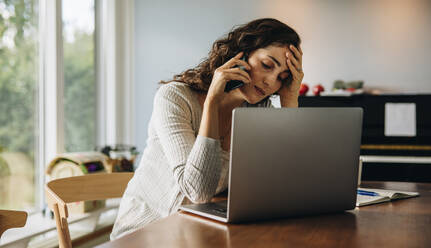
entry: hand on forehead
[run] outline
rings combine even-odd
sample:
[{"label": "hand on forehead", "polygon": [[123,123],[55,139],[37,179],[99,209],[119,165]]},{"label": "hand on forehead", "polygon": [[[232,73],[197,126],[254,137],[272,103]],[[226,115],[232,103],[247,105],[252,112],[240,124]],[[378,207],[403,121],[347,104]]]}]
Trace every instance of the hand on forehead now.
[{"label": "hand on forehead", "polygon": [[269,59],[273,61],[277,66],[282,68],[284,70],[288,70],[288,67],[286,61],[286,52],[288,51],[287,46],[276,46],[273,45],[263,48],[264,52],[264,57]]}]

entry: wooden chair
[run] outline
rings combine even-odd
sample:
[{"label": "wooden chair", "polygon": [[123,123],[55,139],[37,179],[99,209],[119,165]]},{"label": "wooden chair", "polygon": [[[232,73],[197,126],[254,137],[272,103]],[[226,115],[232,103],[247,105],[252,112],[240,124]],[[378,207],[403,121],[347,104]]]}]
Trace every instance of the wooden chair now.
[{"label": "wooden chair", "polygon": [[133,176],[134,173],[122,173],[114,173],[92,174],[81,176],[77,176],[53,180],[47,183],[45,190],[47,202],[49,207],[54,213],[59,240],[59,248],[67,248],[72,247],[72,244],[67,220],[68,216],[68,210],[66,204],[74,202],[94,200],[100,200],[121,197],[123,194],[129,181]]},{"label": "wooden chair", "polygon": [[2,235],[7,229],[13,228],[22,227],[26,224],[28,214],[24,211],[6,210],[0,210],[0,239]]}]

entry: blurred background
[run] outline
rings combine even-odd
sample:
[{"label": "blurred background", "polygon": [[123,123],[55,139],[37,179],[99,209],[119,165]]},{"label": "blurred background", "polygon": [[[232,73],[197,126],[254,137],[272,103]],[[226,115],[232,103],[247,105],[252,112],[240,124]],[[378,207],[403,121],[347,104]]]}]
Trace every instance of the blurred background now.
[{"label": "blurred background", "polygon": [[[0,209],[22,209],[31,211],[37,208],[36,199],[40,194],[35,193],[39,188],[34,186],[39,181],[38,159],[40,150],[38,146],[39,128],[39,113],[38,109],[40,84],[38,76],[39,72],[39,12],[40,2],[36,0],[29,0],[11,1],[1,0],[0,5],[0,114]],[[64,0],[62,9],[64,62],[64,105],[58,107],[64,110],[64,151],[69,152],[92,150],[96,145],[96,106],[95,49],[94,35],[95,31],[95,5],[94,0],[84,0],[72,1]]]},{"label": "blurred background", "polygon": [[135,1],[135,73],[136,99],[135,103],[136,133],[136,142],[139,147],[144,147],[147,134],[147,124],[150,118],[153,96],[159,81],[170,79],[173,75],[198,64],[208,53],[213,42],[228,32],[236,25],[246,23],[253,19],[267,17],[276,18],[294,28],[302,38],[304,81],[311,85],[322,84],[328,92],[337,78],[346,81],[363,80],[366,87],[380,89],[384,92],[399,93],[431,93],[429,62],[431,55],[431,1],[425,0],[348,0],[293,0],[287,1],[279,0],[261,1],[257,0],[219,1],[178,1],[160,0],[156,2],[150,1]]}]

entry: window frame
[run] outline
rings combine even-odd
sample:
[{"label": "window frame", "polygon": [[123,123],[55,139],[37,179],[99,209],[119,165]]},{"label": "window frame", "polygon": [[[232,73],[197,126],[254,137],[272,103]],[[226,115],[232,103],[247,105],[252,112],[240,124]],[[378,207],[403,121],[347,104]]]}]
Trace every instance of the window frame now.
[{"label": "window frame", "polygon": [[36,176],[36,182],[37,196],[36,209],[41,210],[44,208],[45,204],[44,186],[46,182],[45,169],[49,162],[58,154],[64,152],[64,122],[63,99],[64,86],[63,57],[62,10],[62,0],[39,0],[39,70],[38,93],[38,112],[39,122],[37,154],[38,172]]},{"label": "window frame", "polygon": [[96,76],[97,84],[98,104],[97,108],[98,112],[97,125],[98,129],[97,142],[98,145],[115,144],[126,144],[135,145],[134,109],[134,0],[125,0],[121,1],[109,0],[96,0],[96,13],[95,11],[96,23],[95,27],[96,33]]}]

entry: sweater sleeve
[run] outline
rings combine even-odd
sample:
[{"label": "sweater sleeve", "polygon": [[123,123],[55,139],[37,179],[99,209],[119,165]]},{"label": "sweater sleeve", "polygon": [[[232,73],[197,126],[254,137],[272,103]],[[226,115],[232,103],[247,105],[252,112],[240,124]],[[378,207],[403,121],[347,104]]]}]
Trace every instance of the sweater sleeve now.
[{"label": "sweater sleeve", "polygon": [[209,202],[215,193],[220,176],[221,166],[221,148],[219,140],[201,136],[195,137],[195,131],[192,127],[192,111],[189,97],[177,87],[168,84],[161,87],[156,94],[154,101],[154,111],[153,115],[156,132],[175,179],[182,193],[191,201],[196,203]]}]

